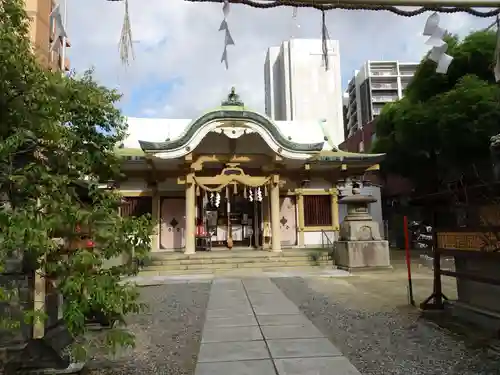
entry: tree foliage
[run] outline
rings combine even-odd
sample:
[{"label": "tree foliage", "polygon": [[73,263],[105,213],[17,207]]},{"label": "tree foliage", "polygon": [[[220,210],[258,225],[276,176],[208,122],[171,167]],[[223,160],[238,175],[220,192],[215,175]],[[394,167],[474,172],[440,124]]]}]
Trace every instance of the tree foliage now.
[{"label": "tree foliage", "polygon": [[[47,71],[38,64],[32,52],[28,35],[28,19],[23,9],[24,0],[12,0],[0,3],[0,196],[2,203],[0,210],[0,268],[10,256],[21,253],[41,275],[55,284],[64,297],[64,320],[73,334],[79,336],[85,333],[85,316],[91,311],[100,311],[108,318],[121,318],[142,308],[134,285],[120,283],[121,278],[136,271],[129,259],[143,256],[150,250],[151,218],[124,218],[119,215],[120,196],[111,190],[99,188],[98,183],[120,178],[120,161],[114,151],[116,144],[122,140],[126,130],[124,120],[115,104],[121,98],[118,93],[101,86],[94,81],[90,72],[76,78],[68,78],[60,73]],[[114,331],[109,331],[112,346],[132,343],[132,336],[118,326]],[[67,246],[81,238],[86,231],[96,246],[90,248],[83,243]],[[124,265],[110,266],[110,260],[124,256],[128,261]]]},{"label": "tree foliage", "polygon": [[435,72],[436,64],[424,57],[405,92],[405,97],[397,102],[385,106],[376,123],[377,140],[373,146],[373,152],[387,152],[387,158],[383,165],[384,172],[397,174],[410,179],[420,192],[433,191],[450,181],[460,181],[465,184],[488,178],[491,169],[489,165],[489,139],[500,132],[500,90],[494,79],[493,70],[496,36],[494,32],[473,32],[461,41],[455,36],[448,37],[449,52],[454,58],[447,74],[439,74]]}]

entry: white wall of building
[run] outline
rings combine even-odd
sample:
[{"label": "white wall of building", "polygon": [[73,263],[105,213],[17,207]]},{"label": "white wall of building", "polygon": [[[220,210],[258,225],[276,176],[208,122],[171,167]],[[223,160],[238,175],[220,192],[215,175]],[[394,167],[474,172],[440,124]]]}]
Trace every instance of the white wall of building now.
[{"label": "white wall of building", "polygon": [[274,120],[285,121],[295,121],[326,120],[329,136],[336,146],[344,140],[342,102],[342,96],[339,43],[333,40],[329,41],[329,70],[325,69],[322,52],[322,41],[318,39],[293,39],[282,43],[280,47],[273,47],[269,48],[264,66],[266,114]]},{"label": "white wall of building", "polygon": [[[412,78],[419,63],[408,63],[397,61],[373,61],[369,60],[362,65],[360,69],[355,71],[344,94],[349,99],[345,99],[344,106],[347,101],[348,114],[347,117],[347,134],[344,136],[347,138],[363,125],[377,117],[385,104],[396,101],[402,98],[404,90]],[[367,113],[363,116],[363,107]]]}]

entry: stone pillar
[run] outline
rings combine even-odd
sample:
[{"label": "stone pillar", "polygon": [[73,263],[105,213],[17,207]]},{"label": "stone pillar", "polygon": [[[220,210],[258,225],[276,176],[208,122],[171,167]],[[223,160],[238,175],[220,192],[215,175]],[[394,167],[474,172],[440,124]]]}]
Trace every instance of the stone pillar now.
[{"label": "stone pillar", "polygon": [[272,181],[270,190],[271,214],[271,238],[272,246],[271,248],[273,252],[281,252],[281,243],[280,220],[280,212],[279,189],[279,183],[275,180],[279,180],[279,176],[274,176]]},{"label": "stone pillar", "polygon": [[185,247],[184,254],[195,254],[195,229],[196,205],[195,184],[193,180],[193,174],[191,173],[187,175],[186,184],[186,197],[185,202],[186,206],[185,213],[186,217],[185,230]]},{"label": "stone pillar", "polygon": [[161,215],[160,198],[159,192],[154,189],[152,197],[152,217],[154,224],[154,229],[153,233],[151,237],[151,246],[153,252],[159,251],[160,247],[160,219]]},{"label": "stone pillar", "polygon": [[[40,275],[44,273],[43,270],[38,270],[41,272],[35,272],[34,279],[34,303],[33,307],[34,311],[44,313],[46,312],[45,304],[46,292],[46,285],[45,278]],[[43,338],[45,331],[45,324],[43,319],[37,318],[33,324],[33,338],[36,339]]]},{"label": "stone pillar", "polygon": [[305,238],[304,229],[305,225],[304,216],[304,200],[303,195],[301,191],[299,191],[296,196],[297,200],[296,201],[298,213],[298,246],[300,247],[304,247],[305,245]]}]

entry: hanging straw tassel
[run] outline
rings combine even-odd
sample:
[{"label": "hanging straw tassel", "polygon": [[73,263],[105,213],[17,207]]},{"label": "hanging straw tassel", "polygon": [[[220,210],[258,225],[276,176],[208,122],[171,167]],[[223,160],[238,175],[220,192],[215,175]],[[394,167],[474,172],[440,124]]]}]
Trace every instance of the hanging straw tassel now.
[{"label": "hanging straw tassel", "polygon": [[247,189],[245,186],[243,190],[243,195],[244,199],[247,199]]},{"label": "hanging straw tassel", "polygon": [[235,182],[233,185],[233,194],[236,195],[238,194],[237,185]]},{"label": "hanging straw tassel", "polygon": [[268,194],[267,185],[264,185],[264,196],[266,196],[267,198]]},{"label": "hanging straw tassel", "polygon": [[496,21],[497,33],[496,44],[494,60],[495,65],[494,66],[494,74],[496,82],[500,82],[500,19],[498,15],[497,16]]},{"label": "hanging straw tassel", "polygon": [[128,66],[130,62],[130,58],[135,59],[133,48],[132,35],[130,19],[129,15],[129,11],[128,0],[125,0],[125,13],[121,33],[119,45],[120,58],[123,65]]},{"label": "hanging straw tassel", "polygon": [[226,186],[225,191],[225,195],[228,200],[229,198],[229,188],[230,187]]},{"label": "hanging straw tassel", "polygon": [[198,196],[199,198],[200,194],[200,188],[197,184],[196,189],[196,196]]}]

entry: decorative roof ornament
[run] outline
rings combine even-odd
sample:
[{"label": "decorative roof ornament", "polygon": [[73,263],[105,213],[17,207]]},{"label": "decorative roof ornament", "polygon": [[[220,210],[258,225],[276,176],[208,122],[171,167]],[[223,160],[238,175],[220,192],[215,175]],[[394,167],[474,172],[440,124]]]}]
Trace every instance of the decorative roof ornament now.
[{"label": "decorative roof ornament", "polygon": [[222,101],[222,106],[238,106],[242,107],[244,106],[244,102],[240,100],[240,99],[239,95],[235,92],[235,87],[232,87],[230,92],[228,95],[226,100]]}]

